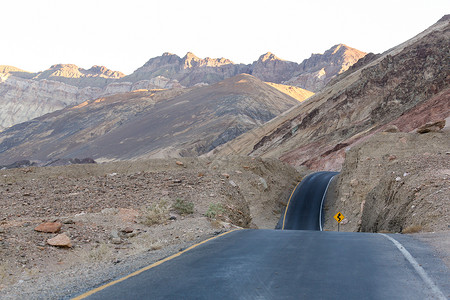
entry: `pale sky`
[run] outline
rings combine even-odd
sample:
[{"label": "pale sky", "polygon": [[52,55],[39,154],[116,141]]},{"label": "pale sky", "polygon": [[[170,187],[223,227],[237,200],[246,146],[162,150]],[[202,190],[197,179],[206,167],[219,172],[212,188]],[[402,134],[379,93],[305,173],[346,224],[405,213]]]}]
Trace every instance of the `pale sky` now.
[{"label": "pale sky", "polygon": [[57,63],[72,63],[86,69],[94,65],[103,65],[111,69],[129,74],[153,57],[169,51],[183,57],[189,50],[199,57],[227,58],[236,63],[251,63],[264,53],[269,51],[286,60],[300,62],[314,53],[322,53],[335,44],[342,43],[366,52],[380,53],[407,40],[435,23],[444,15],[450,13],[450,0],[379,0],[375,1],[331,0],[236,0],[217,1],[211,0],[119,0],[1,0],[1,14],[0,65],[11,65],[32,72],[44,70]]}]

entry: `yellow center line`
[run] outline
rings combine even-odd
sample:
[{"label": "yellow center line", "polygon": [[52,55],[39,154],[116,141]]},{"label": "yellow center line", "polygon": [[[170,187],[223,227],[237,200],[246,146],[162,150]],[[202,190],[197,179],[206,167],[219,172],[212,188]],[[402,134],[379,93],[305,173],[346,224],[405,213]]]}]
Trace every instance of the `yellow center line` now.
[{"label": "yellow center line", "polygon": [[74,300],[78,300],[83,299],[108,287],[116,284],[139,274],[162,264],[179,256],[184,253],[212,240],[220,237],[240,229],[234,229],[203,241],[199,243],[195,244],[184,250],[166,258],[152,264],[136,271],[128,275],[111,282],[89,291],[83,294],[71,299]]},{"label": "yellow center line", "polygon": [[280,229],[284,230],[286,216],[289,206],[291,199],[298,186],[301,182],[301,180],[296,186],[292,192],[288,201],[285,211],[283,219],[282,228]]}]

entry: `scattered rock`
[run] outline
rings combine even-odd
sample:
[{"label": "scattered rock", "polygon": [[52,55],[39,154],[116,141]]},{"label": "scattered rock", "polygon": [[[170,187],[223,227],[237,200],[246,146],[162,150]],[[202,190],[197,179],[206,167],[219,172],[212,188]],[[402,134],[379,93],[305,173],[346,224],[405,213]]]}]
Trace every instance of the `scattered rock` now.
[{"label": "scattered rock", "polygon": [[106,208],[102,210],[101,213],[105,215],[114,215],[118,213],[120,211],[116,208]]},{"label": "scattered rock", "polygon": [[116,238],[112,238],[111,241],[113,244],[121,244],[122,242],[121,238],[119,237],[114,237]]},{"label": "scattered rock", "polygon": [[42,223],[35,228],[34,230],[40,232],[51,233],[55,233],[59,232],[62,226],[63,225],[59,222],[44,222],[46,223]]},{"label": "scattered rock", "polygon": [[115,238],[119,238],[119,232],[116,230],[111,230],[110,235],[111,240],[113,240]]},{"label": "scattered rock", "polygon": [[122,228],[121,232],[126,233],[131,233],[135,230],[134,229],[130,227],[127,227],[123,229]]},{"label": "scattered rock", "polygon": [[441,130],[445,127],[446,122],[445,118],[444,120],[439,120],[441,121],[427,123],[417,129],[417,133],[422,134],[432,132],[437,132]]},{"label": "scattered rock", "polygon": [[395,133],[400,132],[399,128],[395,125],[388,125],[383,131],[383,132],[390,133]]},{"label": "scattered rock", "polygon": [[230,185],[234,186],[232,187],[237,187],[237,185],[233,180],[229,180]]},{"label": "scattered rock", "polygon": [[260,177],[259,180],[261,185],[262,184],[265,191],[268,187],[266,180],[264,178]]},{"label": "scattered rock", "polygon": [[388,158],[389,161],[392,161],[396,159],[397,157],[394,155],[390,155]]},{"label": "scattered rock", "polygon": [[47,243],[52,246],[61,247],[68,247],[68,248],[72,247],[72,244],[70,238],[64,233],[58,235],[53,238],[47,240]]},{"label": "scattered rock", "polygon": [[183,162],[179,161],[176,161],[176,164],[180,166],[184,166]]},{"label": "scattered rock", "polygon": [[231,177],[230,176],[228,173],[225,173],[221,174],[221,175],[227,178]]}]

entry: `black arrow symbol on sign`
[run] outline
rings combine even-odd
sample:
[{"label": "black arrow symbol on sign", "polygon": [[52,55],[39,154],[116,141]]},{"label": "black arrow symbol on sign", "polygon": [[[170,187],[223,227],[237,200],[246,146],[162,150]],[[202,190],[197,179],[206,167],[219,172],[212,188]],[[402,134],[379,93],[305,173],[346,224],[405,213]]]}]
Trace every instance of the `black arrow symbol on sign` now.
[{"label": "black arrow symbol on sign", "polygon": [[339,222],[341,221],[341,213],[338,213],[337,217]]}]

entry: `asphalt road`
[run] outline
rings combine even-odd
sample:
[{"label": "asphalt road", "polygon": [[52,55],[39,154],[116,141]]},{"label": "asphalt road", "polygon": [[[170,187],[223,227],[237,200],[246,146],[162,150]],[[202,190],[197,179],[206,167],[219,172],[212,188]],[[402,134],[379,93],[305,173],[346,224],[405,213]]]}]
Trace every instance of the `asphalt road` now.
[{"label": "asphalt road", "polygon": [[[410,236],[318,231],[320,206],[326,186],[334,173],[321,173],[306,177],[292,193],[284,219],[284,229],[308,228],[313,230],[238,230],[196,246],[192,249],[151,266],[128,278],[123,278],[81,296],[77,299],[160,299],[406,299],[446,299],[450,294],[449,270],[428,247]],[[298,218],[308,220],[302,222]],[[303,210],[310,210],[306,214]]]},{"label": "asphalt road", "polygon": [[[86,299],[409,299],[439,299],[427,285],[391,241],[380,234],[282,230],[239,230],[215,239],[147,271],[109,287],[94,294]],[[446,268],[440,270],[433,270],[434,279],[449,277]],[[421,257],[431,259],[434,257],[425,251]],[[428,264],[440,266],[438,262],[434,263],[428,260]]]},{"label": "asphalt road", "polygon": [[290,230],[321,230],[321,225],[323,221],[320,213],[322,209],[322,203],[328,184],[333,177],[339,173],[335,172],[327,172],[316,172],[305,177],[297,186],[292,193],[288,202],[286,209],[285,214],[281,216],[280,221],[277,226],[277,229]]}]

